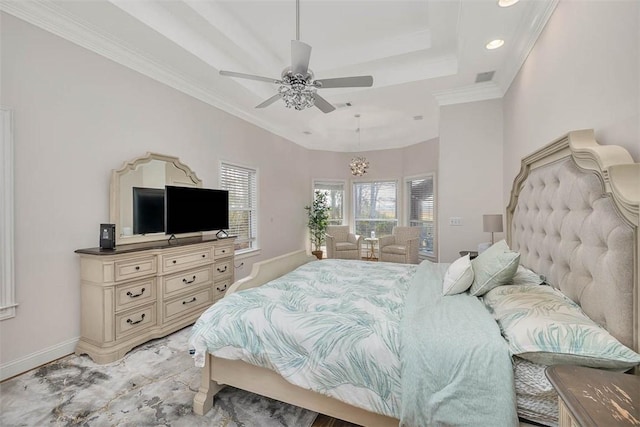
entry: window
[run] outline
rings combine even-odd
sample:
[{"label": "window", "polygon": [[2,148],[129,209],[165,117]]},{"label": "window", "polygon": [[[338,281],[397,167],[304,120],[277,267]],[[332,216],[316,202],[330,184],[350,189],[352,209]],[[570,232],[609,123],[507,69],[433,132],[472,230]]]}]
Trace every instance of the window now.
[{"label": "window", "polygon": [[369,237],[374,230],[376,236],[391,234],[393,227],[398,224],[397,215],[397,186],[395,181],[385,181],[383,182],[357,182],[353,184],[355,230],[356,234]]},{"label": "window", "polygon": [[419,251],[421,256],[426,257],[434,257],[435,225],[435,215],[434,174],[406,179],[406,192],[408,199],[408,207],[407,211],[408,215],[407,222],[409,226],[420,226],[422,229],[419,245]]},{"label": "window", "polygon": [[344,224],[344,213],[345,187],[344,182],[318,181],[314,181],[314,191],[321,191],[326,194],[328,203],[331,209],[329,213],[329,225],[340,225]]},{"label": "window", "polygon": [[13,142],[12,111],[1,108],[0,113],[0,320],[15,317],[16,307],[15,299],[14,264],[14,249],[13,196],[14,192],[13,185]]},{"label": "window", "polygon": [[257,241],[257,208],[258,204],[257,195],[257,171],[253,169],[222,162],[220,169],[220,188],[229,191],[229,233],[233,235],[237,236],[235,247],[236,252],[243,252],[258,248]]}]

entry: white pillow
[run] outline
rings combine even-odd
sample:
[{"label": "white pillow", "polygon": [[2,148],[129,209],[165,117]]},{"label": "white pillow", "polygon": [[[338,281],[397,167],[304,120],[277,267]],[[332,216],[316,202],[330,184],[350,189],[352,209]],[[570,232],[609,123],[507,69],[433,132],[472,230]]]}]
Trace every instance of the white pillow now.
[{"label": "white pillow", "polygon": [[515,285],[539,285],[545,282],[544,277],[521,265],[518,265],[516,273],[512,279],[510,284]]},{"label": "white pillow", "polygon": [[470,287],[474,279],[474,275],[469,253],[453,262],[448,268],[445,274],[443,282],[443,295],[452,295],[464,292]]}]

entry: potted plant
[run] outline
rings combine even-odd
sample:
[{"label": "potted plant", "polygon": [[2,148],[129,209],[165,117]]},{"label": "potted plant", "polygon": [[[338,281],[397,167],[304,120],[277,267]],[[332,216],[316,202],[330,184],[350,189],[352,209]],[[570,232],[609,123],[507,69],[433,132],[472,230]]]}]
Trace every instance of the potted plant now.
[{"label": "potted plant", "polygon": [[328,224],[330,207],[328,206],[327,195],[323,191],[316,190],[314,196],[314,200],[311,206],[305,206],[308,217],[308,227],[310,231],[311,242],[314,248],[312,252],[318,259],[322,259],[323,253],[321,247],[324,240]]}]

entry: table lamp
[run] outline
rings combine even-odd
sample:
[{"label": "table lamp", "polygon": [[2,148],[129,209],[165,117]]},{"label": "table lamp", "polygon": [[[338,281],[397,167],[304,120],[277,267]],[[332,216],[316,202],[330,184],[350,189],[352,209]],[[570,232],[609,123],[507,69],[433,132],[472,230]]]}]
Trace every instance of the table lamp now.
[{"label": "table lamp", "polygon": [[483,215],[483,232],[491,232],[491,244],[494,245],[494,232],[503,232],[503,225],[502,214],[489,214],[487,215]]}]

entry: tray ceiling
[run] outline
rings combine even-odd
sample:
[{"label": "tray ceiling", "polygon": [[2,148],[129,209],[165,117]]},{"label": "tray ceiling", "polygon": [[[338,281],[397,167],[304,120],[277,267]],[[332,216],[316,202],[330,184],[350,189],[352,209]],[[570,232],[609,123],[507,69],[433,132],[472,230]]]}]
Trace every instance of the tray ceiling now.
[{"label": "tray ceiling", "polygon": [[[254,107],[277,92],[278,85],[219,76],[218,71],[223,69],[277,78],[290,62],[290,42],[296,35],[296,1],[112,0],[113,1],[1,1],[1,9],[303,146],[312,149],[339,151],[357,151],[403,147],[438,137],[439,106],[501,97],[508,88],[559,0],[523,0],[511,7],[498,7],[497,0],[341,1],[300,0],[300,40],[313,46],[310,66],[317,79],[357,75],[373,75],[374,84],[372,88],[321,89],[322,96],[338,108],[327,115],[316,108],[300,111],[287,109],[281,100],[262,110]],[[506,40],[504,46],[492,51],[485,49],[486,43],[497,38]],[[495,71],[492,80],[475,84],[477,74]],[[355,114],[360,114],[361,135],[358,140]]]}]

